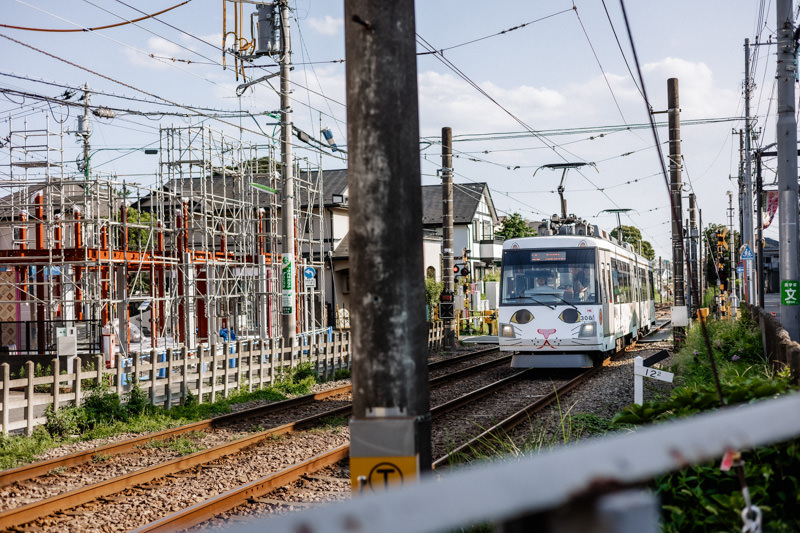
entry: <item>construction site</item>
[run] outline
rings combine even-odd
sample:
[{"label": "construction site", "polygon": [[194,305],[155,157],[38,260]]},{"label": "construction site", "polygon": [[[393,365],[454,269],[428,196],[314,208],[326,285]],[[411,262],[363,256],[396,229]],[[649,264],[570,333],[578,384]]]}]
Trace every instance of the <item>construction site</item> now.
[{"label": "construction site", "polygon": [[[7,146],[8,166],[0,183],[0,349],[5,358],[23,360],[38,356],[47,361],[74,342],[73,355],[104,355],[108,366],[120,355],[157,349],[205,346],[228,340],[285,338],[322,331],[327,325],[324,283],[304,284],[295,278],[309,266],[322,278],[324,269],[321,171],[306,159],[293,158],[294,194],[287,205],[281,195],[280,142],[265,137],[266,144],[248,144],[205,126],[160,128],[152,175],[135,181],[93,172],[88,142],[77,172],[65,165],[63,125],[45,120],[45,124],[11,123]],[[289,281],[281,278],[281,257],[287,255],[294,264]],[[293,227],[284,232],[280,212],[288,206],[293,212]],[[290,313],[294,318],[295,332],[282,331],[281,318]],[[282,249],[284,236],[295,234],[293,255]]]}]

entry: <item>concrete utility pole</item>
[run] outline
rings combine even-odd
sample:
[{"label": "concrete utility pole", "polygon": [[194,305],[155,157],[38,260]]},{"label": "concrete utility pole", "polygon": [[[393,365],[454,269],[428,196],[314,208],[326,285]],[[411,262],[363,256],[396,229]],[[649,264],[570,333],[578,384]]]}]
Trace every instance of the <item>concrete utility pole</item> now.
[{"label": "concrete utility pole", "polygon": [[282,296],[282,329],[284,344],[293,344],[296,332],[295,261],[294,184],[292,154],[292,113],[290,97],[291,46],[289,20],[289,7],[288,0],[280,0],[279,4],[281,28],[280,35],[281,48],[280,61],[280,103],[281,125],[281,168],[283,184],[282,191],[282,226],[283,232],[282,241],[281,274]]},{"label": "concrete utility pole", "polygon": [[457,321],[455,320],[453,271],[454,263],[453,213],[452,129],[445,126],[442,130],[442,189],[443,259],[442,271],[443,291],[440,299],[443,303],[448,298],[447,308],[450,312],[443,318],[444,334],[444,345],[447,350],[455,346]]},{"label": "concrete utility pole", "polygon": [[706,267],[706,263],[704,260],[704,254],[705,245],[708,243],[705,238],[705,234],[703,229],[702,210],[698,208],[698,226],[699,230],[698,255],[698,272],[699,292],[701,300],[700,303],[702,306],[702,300],[705,293],[706,285],[705,273]]},{"label": "concrete utility pole", "polygon": [[[680,117],[678,83],[678,78],[669,78],[668,83],[668,107],[670,190],[672,198],[672,245],[673,277],[673,295],[675,308],[684,308],[682,312],[686,311],[684,274],[683,231],[681,222],[682,212],[682,199],[680,133]],[[684,327],[673,327],[673,337],[675,345],[681,345],[685,337]]]},{"label": "concrete utility pole", "polygon": [[82,117],[79,117],[78,134],[82,137],[83,145],[83,155],[84,173],[87,180],[90,178],[90,137],[91,133],[90,118],[90,95],[88,83],[85,83],[83,90],[84,90],[83,100],[84,104],[84,113]]},{"label": "concrete utility pole", "polygon": [[351,220],[350,233],[352,270],[352,349],[353,417],[350,422],[350,478],[355,492],[382,491],[389,483],[405,483],[431,468],[430,411],[427,365],[427,325],[425,319],[424,270],[422,258],[422,213],[414,6],[413,2],[376,2],[372,0],[345,0],[346,87],[347,93],[348,175]]},{"label": "concrete utility pole", "polygon": [[730,308],[738,307],[737,289],[736,285],[737,267],[735,245],[735,236],[733,220],[734,219],[733,196],[732,191],[726,191],[729,199],[728,216],[728,221],[730,240],[729,248],[730,260],[730,278],[728,284],[728,290],[731,296],[730,299]]},{"label": "concrete utility pole", "polygon": [[778,116],[776,133],[779,203],[778,207],[780,248],[779,257],[779,265],[781,284],[781,322],[792,340],[796,341],[800,340],[800,302],[798,295],[800,289],[798,259],[798,176],[797,153],[797,124],[795,116],[795,79],[796,73],[793,17],[791,0],[777,0],[776,6],[777,18],[777,74]]},{"label": "concrete utility pole", "polygon": [[696,311],[700,306],[698,256],[697,248],[698,246],[698,236],[695,194],[690,192],[689,199],[689,213],[690,217],[689,222],[689,260],[690,268],[691,314],[694,315]]},{"label": "concrete utility pole", "polygon": [[[745,104],[745,133],[744,137],[745,153],[744,194],[742,204],[743,227],[742,244],[748,246],[752,251],[754,242],[753,207],[751,140],[752,132],[750,113],[750,93],[751,89],[750,74],[750,51],[749,39],[745,39],[745,82],[744,86]],[[744,263],[746,284],[745,289],[745,298],[748,303],[753,304],[756,296],[752,260],[745,260]]]}]

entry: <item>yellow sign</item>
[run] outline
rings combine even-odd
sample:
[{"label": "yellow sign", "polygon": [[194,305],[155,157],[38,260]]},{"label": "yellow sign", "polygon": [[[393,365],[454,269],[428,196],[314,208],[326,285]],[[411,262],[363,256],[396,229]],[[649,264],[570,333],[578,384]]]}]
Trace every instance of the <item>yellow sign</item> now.
[{"label": "yellow sign", "polygon": [[350,457],[351,488],[354,494],[384,492],[391,486],[397,487],[414,482],[418,479],[418,456],[384,457]]}]

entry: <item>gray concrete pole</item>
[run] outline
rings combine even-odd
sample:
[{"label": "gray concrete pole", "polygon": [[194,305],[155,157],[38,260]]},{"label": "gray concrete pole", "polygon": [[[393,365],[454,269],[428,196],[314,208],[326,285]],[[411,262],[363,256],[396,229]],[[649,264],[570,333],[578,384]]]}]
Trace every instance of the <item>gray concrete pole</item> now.
[{"label": "gray concrete pole", "polygon": [[795,116],[795,78],[796,72],[792,4],[792,0],[777,0],[776,6],[777,16],[777,75],[778,115],[776,136],[777,142],[777,152],[779,205],[778,209],[780,246],[779,263],[781,286],[781,323],[793,341],[800,341],[800,307],[798,303],[798,252],[798,178],[797,151],[797,124]]},{"label": "gray concrete pole", "polygon": [[737,265],[735,261],[735,249],[734,245],[735,241],[735,237],[733,223],[734,212],[733,203],[733,191],[727,191],[729,201],[728,214],[728,222],[730,242],[729,248],[730,262],[730,278],[727,285],[728,290],[731,295],[736,295],[736,281],[737,273],[736,269]]},{"label": "gray concrete pole", "polygon": [[[684,256],[682,219],[682,201],[680,131],[680,116],[678,86],[678,78],[669,78],[668,83],[668,109],[670,177],[672,232],[673,290],[674,307],[686,306],[685,297],[684,268],[685,264]],[[684,337],[684,327],[673,327],[673,337],[676,345],[682,345]]]},{"label": "gray concrete pole", "polygon": [[285,345],[293,342],[296,332],[296,291],[295,283],[296,275],[294,205],[294,186],[292,152],[292,112],[290,98],[291,47],[288,0],[281,0],[279,4],[281,25],[280,89],[281,139],[281,168],[283,184],[282,191],[282,238],[281,277],[282,295],[281,299],[282,333]]},{"label": "gray concrete pole", "polygon": [[[401,457],[425,471],[431,468],[430,415],[427,363],[428,354],[422,251],[422,213],[414,6],[413,2],[377,2],[373,0],[345,0],[345,21],[348,169],[350,200],[351,291],[353,414],[351,421],[351,479],[357,488],[375,487],[368,475],[386,456]],[[392,468],[403,470],[403,466],[392,462]],[[394,469],[384,475],[393,477]]]},{"label": "gray concrete pole", "polygon": [[700,306],[699,282],[698,263],[697,256],[698,236],[695,194],[690,192],[689,199],[689,260],[691,275],[690,283],[691,299],[691,312],[692,316]]},{"label": "gray concrete pole", "polygon": [[87,181],[90,177],[90,137],[91,133],[90,118],[90,95],[88,83],[85,83],[83,90],[84,90],[83,100],[84,102],[84,109],[83,120],[79,128],[79,134],[81,135],[83,143],[83,152],[84,174]]},{"label": "gray concrete pole", "polygon": [[[443,260],[442,273],[443,285],[443,293],[449,295],[454,308],[454,274],[453,270],[454,264],[453,209],[453,182],[452,159],[452,129],[445,126],[442,130],[442,184]],[[444,318],[444,345],[447,350],[455,346],[457,322],[454,318]]]},{"label": "gray concrete pole", "polygon": [[[744,194],[742,204],[743,227],[742,244],[749,246],[752,252],[754,248],[753,197],[752,170],[751,143],[752,129],[750,117],[750,93],[751,89],[750,76],[750,68],[749,39],[745,39],[745,82],[744,86],[745,100],[745,133],[744,137],[745,147],[745,157]],[[756,302],[756,292],[753,268],[754,261],[747,259],[744,263],[746,284],[745,289],[745,300],[752,305]]]}]

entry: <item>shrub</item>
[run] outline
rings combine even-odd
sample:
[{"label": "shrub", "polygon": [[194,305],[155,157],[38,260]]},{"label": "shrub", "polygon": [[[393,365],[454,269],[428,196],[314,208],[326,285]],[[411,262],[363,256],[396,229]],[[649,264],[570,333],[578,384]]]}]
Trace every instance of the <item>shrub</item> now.
[{"label": "shrub", "polygon": [[86,419],[84,410],[78,407],[72,406],[65,407],[55,410],[52,405],[48,405],[44,413],[46,421],[43,426],[45,430],[50,436],[58,438],[64,438],[79,434],[86,423]]}]

